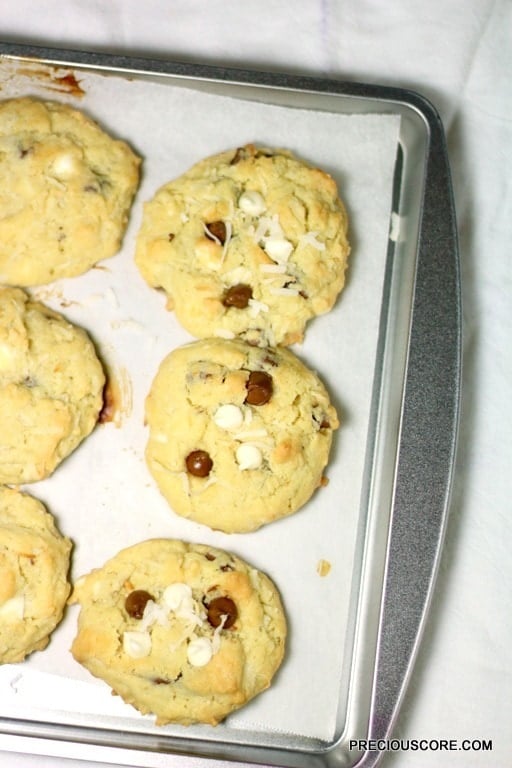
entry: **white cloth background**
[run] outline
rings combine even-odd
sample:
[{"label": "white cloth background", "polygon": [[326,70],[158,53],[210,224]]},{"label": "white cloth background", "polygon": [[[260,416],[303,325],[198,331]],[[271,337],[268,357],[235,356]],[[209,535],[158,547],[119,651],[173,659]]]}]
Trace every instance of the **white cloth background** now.
[{"label": "white cloth background", "polygon": [[[0,5],[0,39],[118,52],[164,55],[169,58],[397,85],[417,89],[432,100],[440,112],[448,137],[459,225],[464,306],[464,383],[459,453],[448,533],[434,603],[410,685],[393,735],[405,739],[492,739],[493,751],[436,752],[428,751],[387,753],[382,768],[507,768],[512,765],[512,514],[510,484],[512,300],[511,289],[512,189],[512,0],[296,0],[290,3],[274,0],[71,0],[20,0],[5,2]],[[86,768],[84,747],[76,746],[76,760],[0,752],[0,765],[28,768]]]}]

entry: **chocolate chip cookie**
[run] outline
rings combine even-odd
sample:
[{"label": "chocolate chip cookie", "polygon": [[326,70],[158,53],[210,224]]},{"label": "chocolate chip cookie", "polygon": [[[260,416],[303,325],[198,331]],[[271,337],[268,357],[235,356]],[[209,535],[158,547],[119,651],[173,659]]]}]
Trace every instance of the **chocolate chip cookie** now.
[{"label": "chocolate chip cookie", "polygon": [[209,546],[168,539],[154,539],[139,543],[121,551],[108,562],[77,581],[70,602],[80,604],[77,633],[71,648],[74,658],[94,675],[102,679],[127,702],[144,714],[156,714],[157,724],[178,723],[186,725],[198,722],[214,725],[268,687],[283,659],[287,627],[280,596],[273,582],[265,575],[234,555]]},{"label": "chocolate chip cookie", "polygon": [[15,484],[35,482],[49,476],[56,468],[90,433],[96,424],[103,404],[104,372],[91,339],[84,330],[68,322],[63,316],[38,302],[32,301],[22,288],[0,288],[0,484]]},{"label": "chocolate chip cookie", "polygon": [[45,649],[52,633],[61,620],[70,589],[68,575],[71,542],[59,532],[51,515],[39,501],[28,495],[6,487],[0,487],[0,663],[13,663],[21,661],[33,651]]},{"label": "chocolate chip cookie", "polygon": [[286,151],[247,146],[204,159],[179,178],[163,186],[144,207],[143,222],[138,236],[135,260],[141,273],[150,286],[165,289],[169,304],[184,327],[195,337],[242,337],[253,343],[272,345],[287,345],[302,340],[307,321],[331,309],[344,284],[349,248],[347,237],[347,215],[333,178],[324,171],[311,166]]},{"label": "chocolate chip cookie", "polygon": [[319,377],[288,349],[253,346],[242,340],[209,339],[196,341],[173,350],[161,364],[146,400],[146,419],[149,430],[146,458],[149,469],[162,493],[176,513],[214,529],[230,532],[247,532],[297,511],[323,482],[323,472],[328,460],[334,430],[339,426],[337,414]]},{"label": "chocolate chip cookie", "polygon": [[120,247],[133,197],[138,184],[140,159],[124,141],[114,139],[94,121],[83,113],[65,104],[23,97],[0,102],[0,283],[22,286],[45,284],[60,278],[82,274],[99,261],[115,254]]}]

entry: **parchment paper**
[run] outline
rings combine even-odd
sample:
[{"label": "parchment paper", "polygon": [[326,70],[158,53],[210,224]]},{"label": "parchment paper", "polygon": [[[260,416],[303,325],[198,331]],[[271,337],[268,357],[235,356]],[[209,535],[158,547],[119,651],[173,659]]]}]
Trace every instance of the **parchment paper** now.
[{"label": "parchment paper", "polygon": [[[76,75],[85,94],[79,98],[59,85],[61,72],[36,66],[22,74],[3,64],[0,68],[0,97],[31,94],[70,102],[94,116],[108,131],[128,141],[143,158],[143,177],[121,252],[85,275],[31,291],[34,295],[89,331],[118,388],[119,407],[114,422],[101,425],[48,480],[24,488],[45,503],[63,532],[74,541],[72,578],[101,565],[122,548],[149,537],[168,536],[215,545],[233,551],[270,575],[280,588],[290,624],[286,659],[271,688],[219,726],[228,740],[230,728],[289,733],[323,739],[333,738],[338,707],[359,511],[385,258],[388,242],[393,172],[400,118],[388,115],[345,115],[275,106],[216,96],[181,87],[81,73]],[[349,213],[352,250],[347,285],[332,312],[309,323],[305,343],[292,349],[323,377],[342,420],[327,471],[329,481],[298,514],[249,534],[228,536],[175,516],[160,495],[143,462],[146,434],[143,420],[144,400],[161,359],[174,347],[192,340],[165,308],[163,296],[147,287],[133,263],[134,243],[144,203],[162,185],[205,156],[248,142],[285,147],[334,175]],[[25,663],[0,667],[0,714],[115,726],[130,730],[154,728],[152,718],[143,718],[75,662],[68,651],[76,626],[76,608],[70,608],[46,651],[32,655]],[[158,732],[186,733],[169,725]],[[322,561],[331,570],[320,576]]]}]

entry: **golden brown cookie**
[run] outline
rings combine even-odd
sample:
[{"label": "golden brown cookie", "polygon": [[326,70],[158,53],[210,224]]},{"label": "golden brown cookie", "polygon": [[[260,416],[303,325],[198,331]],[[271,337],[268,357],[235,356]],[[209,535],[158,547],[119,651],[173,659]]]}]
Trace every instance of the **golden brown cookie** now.
[{"label": "golden brown cookie", "polygon": [[104,565],[77,581],[70,603],[80,603],[78,630],[71,649],[74,658],[142,713],[156,715],[157,724],[202,722],[214,725],[268,687],[283,659],[286,634],[286,621],[278,590],[268,577],[234,555],[209,546],[167,539],[152,539],[122,550]]},{"label": "golden brown cookie", "polygon": [[347,216],[333,177],[284,151],[263,149],[249,145],[210,157],[198,163],[179,178],[163,186],[145,206],[135,257],[140,271],[150,286],[164,289],[168,296],[168,304],[184,327],[195,337],[240,336],[254,343],[273,345],[286,345],[302,340],[307,321],[331,309],[344,284],[349,248],[347,237]]},{"label": "golden brown cookie", "polygon": [[45,284],[57,279],[81,274],[101,260],[114,255],[120,247],[133,197],[138,185],[140,160],[125,142],[112,138],[95,122],[83,113],[65,104],[24,97],[0,102],[0,283],[24,286]]},{"label": "golden brown cookie", "polygon": [[173,350],[161,364],[146,401],[146,417],[149,433],[146,455],[147,464],[161,491],[174,511],[187,518],[226,532],[247,532],[297,511],[321,484],[331,445],[333,432],[339,424],[336,412],[319,377],[287,348],[259,348],[241,340],[208,339],[196,341]]},{"label": "golden brown cookie", "polygon": [[90,434],[96,424],[103,404],[104,372],[91,340],[84,330],[69,323],[64,317],[38,302],[33,302],[21,288],[0,288],[0,484],[29,483],[44,479]]},{"label": "golden brown cookie", "polygon": [[0,486],[0,663],[12,663],[22,661],[27,654],[46,648],[51,634],[60,621],[70,590],[68,575],[71,542],[60,534],[52,517],[41,503],[29,495]]}]

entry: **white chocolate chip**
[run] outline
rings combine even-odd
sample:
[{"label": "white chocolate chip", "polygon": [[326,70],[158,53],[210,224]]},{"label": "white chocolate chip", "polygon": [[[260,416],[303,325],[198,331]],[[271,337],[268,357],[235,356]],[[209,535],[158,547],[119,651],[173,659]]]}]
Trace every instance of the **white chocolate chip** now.
[{"label": "white chocolate chip", "polygon": [[252,190],[247,190],[239,197],[238,204],[242,211],[252,216],[260,216],[266,209],[265,201],[259,192]]},{"label": "white chocolate chip", "polygon": [[162,603],[179,618],[198,626],[203,625],[203,618],[199,609],[192,596],[192,590],[188,584],[177,582],[168,586],[164,591],[162,598]]},{"label": "white chocolate chip", "polygon": [[261,451],[257,446],[250,444],[241,444],[236,451],[236,460],[241,470],[245,470],[258,469],[262,463],[262,455]]},{"label": "white chocolate chip", "polygon": [[151,651],[151,638],[149,632],[131,631],[125,631],[123,634],[123,649],[127,655],[133,658],[143,658],[148,656]]},{"label": "white chocolate chip", "polygon": [[264,249],[268,256],[274,261],[278,263],[283,263],[287,261],[293,250],[293,244],[283,237],[272,236],[265,239]]},{"label": "white chocolate chip", "polygon": [[23,595],[16,595],[3,603],[0,607],[0,619],[7,621],[15,621],[24,619],[25,605],[25,600]]},{"label": "white chocolate chip", "polygon": [[211,659],[213,654],[212,645],[209,639],[205,637],[198,638],[194,638],[189,644],[187,650],[187,656],[189,663],[193,666],[198,667],[205,666]]},{"label": "white chocolate chip", "polygon": [[58,179],[63,180],[71,178],[77,171],[76,161],[71,154],[63,153],[56,157],[52,164],[51,169],[52,172]]},{"label": "white chocolate chip", "polygon": [[184,583],[177,582],[168,586],[164,591],[162,598],[162,602],[166,605],[169,610],[176,611],[184,604],[186,604],[191,600],[192,594],[190,586]]},{"label": "white chocolate chip", "polygon": [[232,430],[239,429],[243,423],[244,418],[242,410],[237,406],[233,404],[222,404],[217,410],[214,415],[214,422],[220,427],[227,430]]}]

